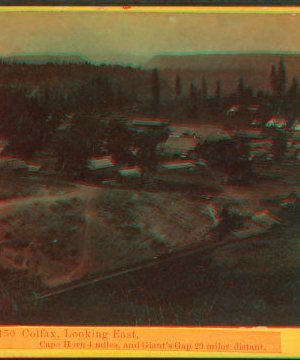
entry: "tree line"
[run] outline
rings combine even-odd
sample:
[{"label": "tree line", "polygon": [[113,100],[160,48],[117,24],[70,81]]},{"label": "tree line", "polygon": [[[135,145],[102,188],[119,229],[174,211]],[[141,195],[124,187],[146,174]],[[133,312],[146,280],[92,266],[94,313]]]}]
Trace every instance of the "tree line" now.
[{"label": "tree line", "polygon": [[[35,65],[0,62],[0,136],[10,139],[9,151],[26,158],[32,157],[35,152],[49,146],[55,136],[57,127],[67,113],[74,113],[72,130],[66,139],[57,141],[57,150],[60,165],[68,158],[73,163],[83,164],[90,155],[103,155],[108,148],[112,152],[117,161],[132,164],[139,163],[146,171],[151,171],[157,161],[154,149],[158,142],[168,138],[168,129],[158,132],[129,132],[123,121],[138,116],[146,116],[171,118],[177,114],[182,115],[182,119],[193,118],[200,122],[202,115],[212,114],[222,118],[227,109],[234,104],[245,106],[254,102],[264,108],[269,116],[279,113],[285,114],[289,119],[294,119],[298,114],[299,89],[296,75],[292,80],[291,87],[287,89],[288,80],[283,59],[279,59],[278,67],[273,63],[270,73],[271,92],[260,90],[255,93],[245,82],[241,75],[235,91],[230,94],[223,94],[221,79],[216,81],[214,94],[210,95],[206,77],[202,76],[199,87],[195,79],[191,82],[188,93],[184,93],[181,75],[178,73],[172,85],[163,77],[158,69],[148,70],[117,65],[102,65],[98,66],[87,63],[76,64],[53,64]],[[167,87],[172,95],[166,100],[162,95]],[[101,120],[109,118],[110,122],[106,123]],[[154,159],[152,165],[150,159]]]}]

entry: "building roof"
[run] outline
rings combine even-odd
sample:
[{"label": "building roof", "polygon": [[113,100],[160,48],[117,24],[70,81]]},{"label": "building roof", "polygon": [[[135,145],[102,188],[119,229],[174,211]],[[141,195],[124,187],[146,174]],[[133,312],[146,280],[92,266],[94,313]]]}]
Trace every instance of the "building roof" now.
[{"label": "building roof", "polygon": [[289,138],[293,140],[300,140],[300,131],[293,131],[293,133],[289,135]]},{"label": "building roof", "polygon": [[8,144],[9,146],[9,141],[4,139],[0,139],[0,153],[2,153],[2,152],[5,148]]},{"label": "building roof", "polygon": [[261,138],[265,136],[262,132],[261,130],[257,129],[242,129],[235,132],[235,136],[239,137],[250,138]]},{"label": "building roof", "polygon": [[267,122],[266,127],[274,127],[279,128],[286,127],[288,122],[283,116],[274,116]]},{"label": "building roof", "polygon": [[241,106],[239,105],[236,105],[232,106],[229,110],[228,108],[227,114],[230,114],[238,112],[241,110]]},{"label": "building roof", "polygon": [[136,167],[130,167],[122,168],[118,170],[119,174],[123,177],[130,178],[137,178],[141,177],[141,169],[139,167],[135,166]]},{"label": "building roof", "polygon": [[164,119],[146,118],[136,118],[132,120],[131,119],[130,124],[133,126],[138,126],[136,127],[143,126],[155,127],[167,125],[169,122],[169,120]]},{"label": "building roof", "polygon": [[167,150],[168,151],[178,153],[190,151],[194,150],[199,142],[199,139],[191,137],[169,137],[165,143],[163,144],[163,148]]},{"label": "building roof", "polygon": [[71,113],[69,114],[65,114],[65,118],[61,120],[61,124],[55,129],[58,130],[62,131],[67,129],[71,127],[74,115],[75,114]]},{"label": "building roof", "polygon": [[184,137],[188,138],[188,134],[190,138],[195,137],[193,138],[198,138],[198,142],[200,140],[204,141],[207,140],[211,141],[215,141],[223,139],[231,139],[232,137],[229,131],[225,128],[221,128],[217,125],[207,124],[198,125],[186,124],[174,124],[170,126],[171,135],[172,133],[174,137]]},{"label": "building roof", "polygon": [[106,156],[104,157],[94,157],[90,159],[88,164],[87,166],[90,170],[94,170],[107,168],[112,167],[116,164],[111,156]]},{"label": "building roof", "polygon": [[252,140],[249,142],[249,146],[252,148],[257,148],[264,147],[271,148],[272,146],[272,140],[266,139],[258,139],[256,140]]},{"label": "building roof", "polygon": [[33,172],[39,171],[41,168],[43,164],[39,163],[27,163],[27,167],[28,171]]},{"label": "building roof", "polygon": [[197,163],[193,161],[189,160],[183,160],[181,161],[175,161],[164,163],[161,166],[163,170],[167,170],[184,169],[188,169],[195,168],[197,165]]},{"label": "building roof", "polygon": [[268,147],[261,147],[259,148],[255,148],[250,150],[250,154],[253,155],[263,155],[271,151],[270,150]]},{"label": "building roof", "polygon": [[293,123],[291,127],[292,130],[300,131],[300,118],[297,118]]},{"label": "building roof", "polygon": [[248,110],[254,112],[259,112],[257,111],[261,108],[260,107],[259,105],[249,105]]},{"label": "building roof", "polygon": [[280,219],[273,215],[267,210],[263,210],[265,211],[258,212],[253,215],[252,218],[255,222],[262,226],[266,228],[270,228],[271,227],[277,223],[280,223]]},{"label": "building roof", "polygon": [[0,139],[0,144],[1,146],[5,146],[9,145],[9,140],[4,139]]},{"label": "building roof", "polygon": [[3,169],[23,169],[27,168],[27,166],[26,162],[18,158],[10,157],[1,157],[0,160],[0,168]]},{"label": "building roof", "polygon": [[67,129],[71,127],[71,121],[67,120],[69,121],[66,121],[60,124],[56,129],[56,130],[61,131],[67,130]]}]

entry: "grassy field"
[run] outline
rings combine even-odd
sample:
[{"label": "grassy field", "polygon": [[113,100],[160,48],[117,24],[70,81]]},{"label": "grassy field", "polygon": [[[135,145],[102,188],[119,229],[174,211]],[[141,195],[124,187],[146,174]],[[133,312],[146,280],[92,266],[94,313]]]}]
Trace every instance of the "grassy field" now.
[{"label": "grassy field", "polygon": [[[1,283],[13,300],[17,296],[16,288],[24,286],[16,279],[21,278],[28,284],[24,287],[38,295],[60,286],[65,286],[75,281],[97,275],[101,276],[121,268],[128,268],[155,258],[159,254],[175,251],[199,240],[202,235],[215,225],[207,210],[207,203],[185,197],[182,193],[174,194],[94,187],[78,184],[78,188],[59,185],[43,193],[49,185],[43,182],[30,180],[24,186],[23,196],[0,203],[0,270],[13,274],[13,282],[6,276],[1,277]],[[36,190],[33,196],[30,187]],[[17,180],[13,185],[18,186]]]},{"label": "grassy field", "polygon": [[31,196],[39,196],[59,194],[63,194],[75,188],[75,186],[70,184],[65,183],[60,183],[57,181],[46,178],[45,179],[41,178],[39,179],[33,178],[29,176],[25,177],[18,176],[14,176],[11,174],[0,173],[0,201],[11,200],[9,199]]},{"label": "grassy field", "polygon": [[[208,209],[212,206],[219,215],[226,204],[247,219],[255,212],[267,209],[275,215],[283,219],[283,225],[259,239],[236,241],[218,248],[219,238],[212,239],[216,248],[200,260],[198,255],[188,260],[178,260],[155,273],[138,280],[115,280],[107,284],[104,298],[107,309],[107,317],[95,317],[97,323],[110,324],[108,316],[117,309],[127,315],[127,321],[111,316],[119,324],[194,325],[248,324],[259,320],[263,309],[270,318],[272,311],[279,311],[290,320],[295,306],[300,301],[295,276],[299,270],[299,228],[297,220],[290,221],[291,216],[271,198],[275,194],[288,195],[294,186],[282,188],[282,184],[258,184],[254,187],[243,187],[225,186],[222,193],[205,198],[189,191],[171,192],[137,189],[127,189],[79,185],[56,184],[42,180],[27,179],[23,184],[23,195],[0,203],[0,269],[1,273],[0,292],[3,311],[10,317],[23,307],[27,310],[40,295],[53,292],[81,281],[103,276],[153,260],[161,255],[170,254],[203,243],[202,236],[217,226]],[[90,318],[88,308],[80,313]],[[279,304],[273,301],[277,297],[282,300]],[[91,298],[90,306],[98,307]],[[17,181],[13,185],[22,187],[22,183]],[[35,196],[29,191],[36,188]],[[230,233],[225,240],[231,242]],[[247,289],[243,284],[250,284]]]}]

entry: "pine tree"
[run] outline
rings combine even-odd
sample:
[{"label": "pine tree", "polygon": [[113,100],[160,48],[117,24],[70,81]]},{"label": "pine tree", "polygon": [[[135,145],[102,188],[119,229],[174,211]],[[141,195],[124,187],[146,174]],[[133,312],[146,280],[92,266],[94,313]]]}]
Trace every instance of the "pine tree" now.
[{"label": "pine tree", "polygon": [[202,92],[201,87],[199,87],[198,92],[198,107],[201,108],[202,106]]},{"label": "pine tree", "polygon": [[245,86],[243,77],[241,77],[238,84],[237,92],[237,96],[240,98],[242,98],[244,96],[245,90]]},{"label": "pine tree", "polygon": [[176,78],[175,89],[175,95],[176,93],[175,97],[177,101],[181,96],[182,94],[182,83],[181,78],[179,73]]},{"label": "pine tree", "polygon": [[194,117],[197,115],[198,105],[197,92],[197,88],[193,81],[190,86],[189,95],[189,115],[190,117]]},{"label": "pine tree", "polygon": [[281,58],[279,63],[278,72],[278,90],[279,94],[284,94],[286,90],[287,81],[286,70],[283,58]]},{"label": "pine tree", "polygon": [[221,80],[219,80],[221,79],[217,80],[216,87],[216,91],[215,96],[218,100],[219,99],[222,97],[222,93]]},{"label": "pine tree", "polygon": [[201,85],[201,97],[203,110],[206,110],[207,105],[208,91],[208,87],[206,78],[203,75]]},{"label": "pine tree", "polygon": [[207,99],[208,95],[208,87],[206,78],[203,75],[202,79],[201,88],[202,97],[203,99]]},{"label": "pine tree", "polygon": [[219,111],[220,111],[222,100],[222,91],[221,80],[219,80],[221,79],[217,80],[216,87],[215,100],[216,106],[216,110]]},{"label": "pine tree", "polygon": [[293,78],[291,86],[288,92],[290,98],[294,99],[298,97],[299,91],[298,80],[296,74]]},{"label": "pine tree", "polygon": [[272,66],[270,77],[271,89],[274,95],[278,93],[278,76],[277,69],[274,63]]}]

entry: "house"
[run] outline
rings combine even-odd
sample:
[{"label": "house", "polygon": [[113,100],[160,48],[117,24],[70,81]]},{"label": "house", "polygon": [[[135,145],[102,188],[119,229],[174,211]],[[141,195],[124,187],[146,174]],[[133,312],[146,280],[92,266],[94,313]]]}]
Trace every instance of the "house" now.
[{"label": "house", "polygon": [[281,200],[280,205],[280,206],[285,207],[283,208],[289,207],[296,211],[299,209],[300,199],[300,193],[298,190],[294,190],[289,196]]},{"label": "house", "polygon": [[300,131],[300,118],[297,118],[293,123],[291,127],[291,130],[298,131]]},{"label": "house", "polygon": [[249,141],[250,153],[250,157],[254,160],[261,160],[261,159],[265,160],[269,160],[273,159],[273,153],[272,149],[273,141],[270,139],[253,139]]},{"label": "house", "polygon": [[239,129],[241,130],[237,130],[234,135],[239,138],[250,139],[260,139],[266,137],[260,129]]},{"label": "house", "polygon": [[146,118],[136,118],[130,121],[129,121],[128,125],[131,127],[143,130],[146,129],[159,129],[164,127],[168,125],[170,120],[166,119]]},{"label": "house", "polygon": [[200,126],[195,125],[195,126],[187,124],[183,124],[177,125],[175,124],[170,126],[170,132],[171,130],[170,136],[177,137],[184,137],[201,138],[202,135],[200,130]]},{"label": "house", "polygon": [[64,119],[61,120],[61,122],[56,129],[58,131],[65,131],[71,128],[73,120],[74,114],[72,113],[68,114],[66,114]]},{"label": "house", "polygon": [[173,156],[180,156],[184,154],[185,155],[190,152],[194,151],[201,140],[197,138],[191,137],[169,137],[166,142],[165,141],[162,145],[162,150],[167,154]]},{"label": "house", "polygon": [[58,131],[65,131],[69,129],[70,127],[71,129],[71,121],[65,121],[63,122],[59,125],[58,126],[56,129]]},{"label": "house", "polygon": [[93,157],[89,159],[87,167],[89,171],[89,175],[93,177],[111,178],[114,177],[115,173],[115,163],[112,157],[110,156],[104,156],[102,157]]},{"label": "house", "polygon": [[202,188],[209,185],[215,186],[215,179],[212,178],[212,174],[210,170],[207,162],[202,160],[198,161],[186,160],[178,160],[174,161],[163,162],[159,165],[157,173],[154,175],[153,182],[155,185],[162,186],[168,189],[195,189]]},{"label": "house", "polygon": [[235,105],[233,106],[229,109],[228,110],[226,114],[230,116],[234,116],[240,113],[241,109],[241,106],[239,105]]},{"label": "house", "polygon": [[43,165],[42,163],[36,163],[28,162],[27,165],[27,170],[30,172],[38,172],[40,169],[41,171],[41,169]]},{"label": "house", "polygon": [[39,151],[35,153],[33,158],[31,159],[30,160],[31,163],[42,164],[43,171],[49,171],[51,172],[56,171],[58,162],[57,156],[54,152],[53,154],[50,149],[48,149],[44,151]]},{"label": "house", "polygon": [[4,139],[0,139],[0,154],[2,153],[5,148],[9,145],[9,141]]},{"label": "house", "polygon": [[179,161],[174,161],[162,163],[160,166],[159,172],[169,172],[177,173],[181,172],[188,173],[194,173],[202,167],[200,166],[205,167],[206,165],[205,161],[200,163],[195,161],[189,160],[177,160]]},{"label": "house", "polygon": [[288,161],[289,160],[297,159],[297,157],[300,152],[300,142],[299,140],[295,140],[291,139],[287,141],[287,147],[285,153],[285,157]]},{"label": "house", "polygon": [[135,166],[131,167],[124,167],[119,169],[118,172],[118,181],[123,185],[138,185],[142,183],[142,171],[138,166]]},{"label": "house", "polygon": [[252,217],[252,224],[243,228],[238,229],[233,232],[233,236],[237,239],[240,240],[253,238],[254,241],[261,235],[266,233],[272,229],[274,225],[281,223],[281,220],[272,214],[267,210],[255,213]]},{"label": "house", "polygon": [[266,128],[285,129],[287,128],[288,123],[287,119],[280,115],[278,115],[273,117],[266,123]]},{"label": "house", "polygon": [[264,120],[260,118],[256,118],[251,122],[250,126],[254,128],[259,128],[263,127],[264,123]]},{"label": "house", "polygon": [[260,106],[258,105],[249,105],[248,110],[251,114],[257,114],[259,112],[260,108]]},{"label": "house", "polygon": [[1,157],[0,160],[0,171],[2,171],[6,173],[10,173],[16,175],[25,175],[27,172],[27,165],[25,161],[19,158],[15,157],[11,157],[7,156],[8,157]]}]

